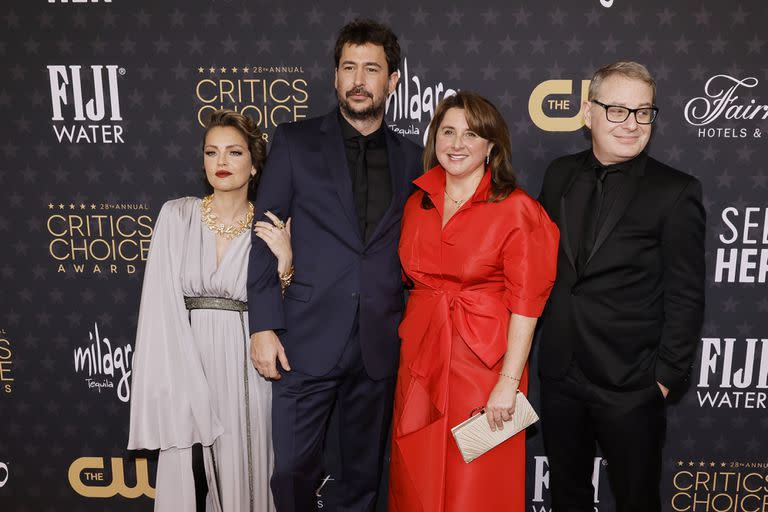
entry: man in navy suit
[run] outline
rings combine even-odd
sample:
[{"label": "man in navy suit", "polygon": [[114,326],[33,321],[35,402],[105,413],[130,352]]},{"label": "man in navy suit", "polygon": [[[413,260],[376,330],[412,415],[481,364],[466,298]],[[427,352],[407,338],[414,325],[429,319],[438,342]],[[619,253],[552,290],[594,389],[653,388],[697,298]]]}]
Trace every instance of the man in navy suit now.
[{"label": "man in navy suit", "polygon": [[282,219],[291,218],[295,278],[282,297],[274,257],[263,241],[254,235],[248,268],[248,295],[252,361],[262,376],[273,380],[272,431],[276,465],[270,482],[278,511],[314,511],[315,492],[321,476],[323,447],[330,411],[338,403],[342,472],[339,479],[340,511],[371,511],[375,503],[391,415],[393,384],[399,357],[398,325],[405,305],[397,252],[403,205],[412,191],[411,182],[422,173],[419,146],[393,133],[383,123],[386,98],[396,89],[400,51],[396,36],[387,27],[367,20],[352,22],[341,29],[335,48],[335,84],[339,108],[324,116],[277,127],[259,188],[255,208],[257,221],[269,210]]}]

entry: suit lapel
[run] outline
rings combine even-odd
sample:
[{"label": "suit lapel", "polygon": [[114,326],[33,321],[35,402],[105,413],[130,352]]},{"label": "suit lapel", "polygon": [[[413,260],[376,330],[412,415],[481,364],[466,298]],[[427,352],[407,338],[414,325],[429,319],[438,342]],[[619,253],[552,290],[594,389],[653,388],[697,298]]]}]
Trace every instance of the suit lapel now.
[{"label": "suit lapel", "polygon": [[348,219],[361,242],[362,240],[355,208],[351,182],[341,129],[337,117],[338,113],[335,109],[325,117],[321,125],[321,131],[323,135],[323,153],[331,178],[334,183],[336,192]]},{"label": "suit lapel", "polygon": [[567,257],[573,268],[576,269],[575,250],[572,245],[570,230],[568,223],[569,211],[568,205],[569,203],[568,194],[577,178],[582,166],[582,160],[581,158],[571,170],[571,174],[567,179],[560,200],[560,216],[562,244]]}]

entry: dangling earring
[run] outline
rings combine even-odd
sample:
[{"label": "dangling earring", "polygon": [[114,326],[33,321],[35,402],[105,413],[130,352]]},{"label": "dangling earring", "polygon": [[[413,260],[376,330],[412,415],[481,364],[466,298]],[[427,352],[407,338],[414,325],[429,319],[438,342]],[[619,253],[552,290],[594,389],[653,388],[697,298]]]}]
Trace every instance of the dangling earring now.
[{"label": "dangling earring", "polygon": [[487,167],[489,164],[489,154],[487,154],[486,156],[485,163]]}]

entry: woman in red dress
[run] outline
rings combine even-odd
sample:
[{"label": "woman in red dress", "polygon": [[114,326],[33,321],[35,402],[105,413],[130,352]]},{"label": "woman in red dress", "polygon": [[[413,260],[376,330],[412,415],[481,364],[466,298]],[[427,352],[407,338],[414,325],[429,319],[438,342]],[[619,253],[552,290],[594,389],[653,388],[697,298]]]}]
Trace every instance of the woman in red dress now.
[{"label": "woman in red dress", "polygon": [[426,173],[414,182],[418,187],[405,206],[399,252],[406,282],[413,285],[399,333],[402,340],[400,366],[395,397],[393,441],[388,503],[390,512],[491,511],[524,511],[525,473],[524,433],[520,433],[466,465],[449,430],[469,417],[471,410],[484,405],[491,428],[500,429],[513,417],[517,389],[527,393],[527,361],[535,325],[554,283],[559,232],[540,205],[517,186],[511,164],[509,131],[497,108],[475,93],[463,91],[442,101],[432,121],[424,155]]}]

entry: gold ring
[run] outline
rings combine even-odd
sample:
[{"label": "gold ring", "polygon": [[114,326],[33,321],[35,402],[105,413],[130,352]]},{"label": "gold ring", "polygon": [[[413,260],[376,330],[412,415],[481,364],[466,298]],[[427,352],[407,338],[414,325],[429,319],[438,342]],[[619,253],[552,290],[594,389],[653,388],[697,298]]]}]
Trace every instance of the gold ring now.
[{"label": "gold ring", "polygon": [[282,221],[278,219],[278,220],[274,222],[275,226],[279,229],[284,229],[285,225],[286,224]]}]

